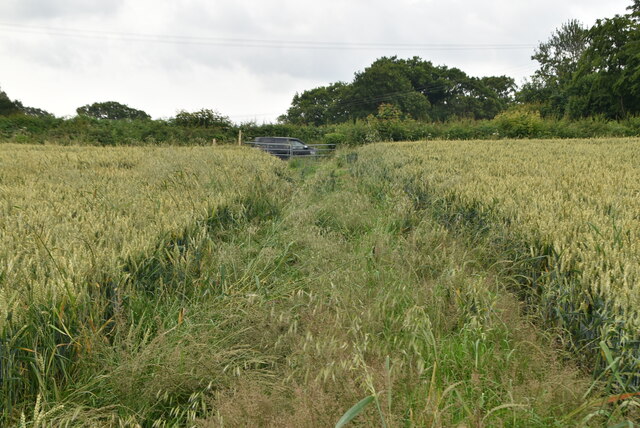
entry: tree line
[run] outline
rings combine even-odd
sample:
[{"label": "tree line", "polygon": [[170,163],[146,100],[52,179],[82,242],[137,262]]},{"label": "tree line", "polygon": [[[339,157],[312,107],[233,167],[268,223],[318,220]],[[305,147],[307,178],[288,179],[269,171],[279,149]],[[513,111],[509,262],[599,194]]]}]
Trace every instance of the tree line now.
[{"label": "tree line", "polygon": [[[151,116],[142,110],[130,107],[128,105],[113,101],[97,102],[79,107],[76,110],[77,116],[91,119],[108,120],[151,120]],[[168,120],[167,122],[186,127],[230,127],[232,124],[229,118],[216,111],[209,109],[202,109],[194,112],[189,112],[182,110],[178,111],[175,117]],[[44,110],[31,107],[26,107],[18,100],[11,100],[5,92],[0,89],[0,116],[22,115],[45,118],[54,118],[54,115]]]},{"label": "tree line", "polygon": [[467,117],[475,119],[489,119],[505,109],[512,99],[516,87],[514,79],[506,76],[486,77],[481,78],[471,77],[459,69],[445,66],[435,66],[430,62],[417,57],[409,59],[400,59],[394,56],[380,58],[363,71],[356,73],[352,83],[339,82],[305,91],[294,96],[292,103],[286,114],[280,117],[280,121],[293,124],[322,125],[339,123],[351,120],[363,119],[370,115],[377,113],[380,105],[385,104],[396,106],[402,117],[428,121],[443,121],[453,117]]}]

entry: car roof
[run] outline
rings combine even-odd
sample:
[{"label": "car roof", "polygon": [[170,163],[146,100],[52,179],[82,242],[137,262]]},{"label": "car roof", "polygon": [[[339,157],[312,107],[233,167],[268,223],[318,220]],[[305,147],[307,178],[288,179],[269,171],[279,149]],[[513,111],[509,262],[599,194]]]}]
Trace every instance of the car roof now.
[{"label": "car roof", "polygon": [[265,141],[269,140],[280,141],[300,141],[299,139],[290,137],[256,137],[255,140],[258,141]]}]

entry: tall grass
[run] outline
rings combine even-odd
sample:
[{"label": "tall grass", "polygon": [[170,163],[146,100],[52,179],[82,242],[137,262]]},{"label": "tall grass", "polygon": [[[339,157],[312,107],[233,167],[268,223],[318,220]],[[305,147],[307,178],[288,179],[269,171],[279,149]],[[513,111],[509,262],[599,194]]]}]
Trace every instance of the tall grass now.
[{"label": "tall grass", "polygon": [[638,287],[638,251],[635,238],[640,230],[640,224],[636,215],[639,171],[633,160],[638,156],[638,141],[621,140],[467,142],[385,145],[367,148],[360,152],[363,174],[375,165],[389,176],[389,180],[400,183],[415,200],[437,209],[444,224],[465,228],[475,234],[489,234],[496,244],[496,258],[507,258],[525,275],[518,282],[518,288],[550,319],[574,338],[573,346],[579,354],[587,355],[591,365],[611,370],[598,345],[603,340],[617,358],[625,381],[618,386],[623,392],[637,389],[639,355],[637,337],[640,327],[638,313],[640,295]]}]

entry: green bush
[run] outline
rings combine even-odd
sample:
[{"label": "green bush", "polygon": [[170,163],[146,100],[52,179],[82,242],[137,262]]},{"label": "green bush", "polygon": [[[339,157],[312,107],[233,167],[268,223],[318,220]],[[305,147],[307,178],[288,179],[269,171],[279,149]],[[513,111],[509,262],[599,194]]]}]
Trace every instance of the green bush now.
[{"label": "green bush", "polygon": [[326,134],[325,134],[323,138],[323,143],[326,144],[333,146],[333,148],[345,144],[345,143],[347,139],[345,135],[340,133],[334,132]]},{"label": "green bush", "polygon": [[470,139],[477,138],[474,134],[473,129],[469,124],[459,121],[448,123],[448,128],[445,134],[445,139],[458,140],[466,140]]},{"label": "green bush", "polygon": [[531,110],[524,106],[517,106],[497,115],[494,120],[497,124],[501,135],[512,138],[532,138],[541,137],[543,133],[544,123],[538,111]]},{"label": "green bush", "polygon": [[359,120],[353,123],[347,123],[339,125],[340,132],[343,132],[347,137],[347,145],[359,145],[366,144],[378,141],[381,141],[380,135],[372,122],[368,121]]},{"label": "green bush", "polygon": [[624,123],[629,132],[631,136],[635,136],[640,135],[640,117],[638,116],[633,116],[635,117],[630,117],[625,120]]}]

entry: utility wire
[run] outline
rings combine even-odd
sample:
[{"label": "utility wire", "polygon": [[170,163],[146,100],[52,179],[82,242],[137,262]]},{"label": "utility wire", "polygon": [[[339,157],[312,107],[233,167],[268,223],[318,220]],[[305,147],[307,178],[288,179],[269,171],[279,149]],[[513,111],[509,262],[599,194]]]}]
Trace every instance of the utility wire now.
[{"label": "utility wire", "polygon": [[364,50],[392,49],[397,50],[441,50],[445,51],[468,50],[497,50],[532,49],[536,45],[526,44],[478,44],[408,43],[358,42],[332,41],[313,41],[230,38],[221,37],[173,35],[142,33],[116,32],[96,30],[27,25],[7,22],[0,22],[0,31],[12,33],[43,35],[87,39],[127,41],[189,45],[205,45],[223,47],[267,48],[302,49]]}]

